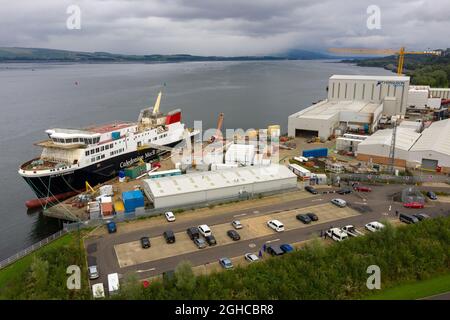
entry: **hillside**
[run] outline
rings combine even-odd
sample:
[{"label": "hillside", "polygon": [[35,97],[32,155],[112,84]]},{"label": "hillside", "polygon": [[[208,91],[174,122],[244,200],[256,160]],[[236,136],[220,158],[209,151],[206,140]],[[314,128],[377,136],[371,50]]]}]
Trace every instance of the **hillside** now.
[{"label": "hillside", "polygon": [[[405,55],[404,72],[405,74],[411,77],[411,83],[417,85],[429,85],[433,87],[449,87],[450,81],[450,49],[446,49],[442,56],[414,55]],[[359,66],[370,67],[381,67],[396,72],[397,64],[397,56],[388,56],[379,58],[357,59],[343,60],[343,62],[355,63]]]},{"label": "hillside", "polygon": [[295,50],[276,56],[235,56],[231,57],[221,56],[200,56],[185,54],[161,55],[162,54],[134,55],[116,54],[105,52],[84,52],[61,50],[52,49],[34,48],[0,47],[0,62],[143,62],[147,63],[156,62],[176,62],[199,61],[245,61],[268,60],[304,60],[332,58],[319,53],[301,50]]}]

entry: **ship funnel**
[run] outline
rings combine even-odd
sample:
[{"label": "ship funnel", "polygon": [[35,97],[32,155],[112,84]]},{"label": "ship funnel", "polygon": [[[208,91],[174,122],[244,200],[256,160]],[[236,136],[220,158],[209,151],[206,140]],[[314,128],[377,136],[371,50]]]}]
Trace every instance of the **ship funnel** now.
[{"label": "ship funnel", "polygon": [[162,91],[160,91],[158,95],[157,99],[153,108],[153,114],[155,115],[159,113],[160,101],[161,101]]}]

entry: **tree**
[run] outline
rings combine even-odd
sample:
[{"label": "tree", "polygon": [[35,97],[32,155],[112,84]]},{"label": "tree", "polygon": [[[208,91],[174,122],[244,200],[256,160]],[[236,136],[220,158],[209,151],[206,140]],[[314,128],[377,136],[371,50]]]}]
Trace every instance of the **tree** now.
[{"label": "tree", "polygon": [[196,279],[192,269],[192,264],[188,261],[183,261],[179,263],[175,270],[175,274],[176,286],[178,289],[189,292],[192,292],[195,287],[196,283]]}]

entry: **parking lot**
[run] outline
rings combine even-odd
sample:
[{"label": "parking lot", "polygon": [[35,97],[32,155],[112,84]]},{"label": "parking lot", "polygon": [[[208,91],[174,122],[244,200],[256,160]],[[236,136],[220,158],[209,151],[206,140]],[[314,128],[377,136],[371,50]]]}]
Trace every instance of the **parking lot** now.
[{"label": "parking lot", "polygon": [[[328,203],[276,213],[241,219],[243,228],[238,231],[242,240],[248,240],[273,234],[276,232],[267,226],[267,221],[274,219],[280,220],[284,225],[286,231],[308,227],[296,219],[296,215],[302,213],[313,212],[317,214],[319,221],[312,223],[315,224],[325,223],[357,215],[358,213],[350,208],[340,208]],[[200,250],[207,250],[210,248],[198,249],[195,244],[191,241],[185,231],[175,233],[176,242],[172,244],[167,244],[162,236],[154,237],[150,239],[151,243],[151,247],[147,249],[143,249],[139,240],[115,245],[114,248],[119,264],[121,268],[178,255]],[[217,241],[216,247],[229,244],[234,242],[225,234],[228,230],[233,229],[230,223],[223,223],[209,226]]]}]

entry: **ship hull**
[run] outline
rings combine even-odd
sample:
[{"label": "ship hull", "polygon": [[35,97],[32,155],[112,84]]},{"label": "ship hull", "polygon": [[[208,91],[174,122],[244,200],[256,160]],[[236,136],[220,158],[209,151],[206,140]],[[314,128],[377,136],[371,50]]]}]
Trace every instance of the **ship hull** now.
[{"label": "ship hull", "polygon": [[[24,179],[31,188],[38,198],[46,198],[69,192],[80,192],[85,190],[85,184],[86,180],[92,186],[103,183],[117,176],[120,170],[141,159],[146,162],[153,160],[169,151],[164,151],[151,148],[136,151],[125,154],[82,168],[64,174],[39,177],[27,177],[23,176]],[[172,147],[180,142],[177,141],[166,146]]]}]

